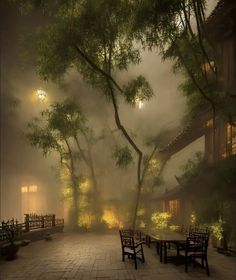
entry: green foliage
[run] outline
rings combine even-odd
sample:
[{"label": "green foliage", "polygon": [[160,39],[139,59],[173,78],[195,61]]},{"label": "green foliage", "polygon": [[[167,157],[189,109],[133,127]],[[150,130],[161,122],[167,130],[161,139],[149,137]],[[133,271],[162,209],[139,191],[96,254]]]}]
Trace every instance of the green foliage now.
[{"label": "green foliage", "polygon": [[[94,65],[106,72],[118,70],[127,70],[128,64],[136,64],[140,62],[140,57],[139,50],[134,47],[133,42],[133,37],[130,30],[132,5],[129,0],[106,1],[100,0],[95,2],[91,0],[83,1],[78,0],[70,2],[67,1],[48,1],[52,3],[42,1],[40,6],[44,9],[45,13],[54,18],[53,22],[35,32],[31,41],[35,41],[34,48],[37,54],[37,61],[36,61],[38,72],[43,79],[57,81],[61,79],[71,67],[75,67],[89,84],[100,89],[106,94],[108,94],[107,78],[88,63],[88,59]],[[32,1],[28,1],[33,6],[38,6]]]},{"label": "green foliage", "polygon": [[116,165],[121,168],[125,168],[126,167],[131,163],[133,159],[131,150],[126,146],[121,148],[118,147],[117,146],[113,155],[116,161]]},{"label": "green foliage", "polygon": [[152,49],[157,48],[161,54],[163,59],[170,59],[173,63],[173,69],[174,73],[181,72],[184,78],[180,86],[180,88],[188,100],[189,114],[193,114],[205,107],[214,104],[222,104],[222,95],[216,91],[216,86],[218,77],[215,70],[219,59],[215,56],[214,46],[209,43],[208,36],[205,32],[204,23],[205,25],[205,16],[206,0],[196,1],[188,1],[168,0],[162,1],[140,0],[135,6],[134,26],[133,26],[135,37],[140,40],[143,46]]},{"label": "green foliage", "polygon": [[167,43],[170,34],[174,34],[176,31],[176,21],[181,10],[181,1],[175,0],[156,1],[148,0],[143,0],[135,2],[135,16],[134,20],[133,31],[138,39],[142,41],[144,45],[150,48],[154,47],[161,44]]},{"label": "green foliage", "polygon": [[223,221],[220,219],[219,221],[214,223],[210,226],[213,236],[215,236],[218,240],[222,240],[223,239],[224,229],[223,225]]},{"label": "green foliage", "polygon": [[212,230],[215,237],[219,240],[223,238],[232,246],[236,246],[236,225],[235,221],[236,209],[235,201],[236,193],[235,189],[236,179],[236,167],[234,159],[229,159],[213,164],[208,164],[201,162],[201,156],[195,156],[195,160],[190,160],[186,166],[184,175],[180,178],[184,183],[193,198],[197,197],[197,200],[193,199],[193,208],[199,224],[208,224]]},{"label": "green foliage", "polygon": [[192,160],[190,158],[184,166],[182,166],[183,173],[180,178],[182,184],[186,185],[199,175],[203,170],[206,164],[202,153],[200,152],[196,152]]},{"label": "green foliage", "polygon": [[46,111],[41,114],[46,115],[47,115],[48,119],[49,129],[53,130],[57,130],[59,131],[61,135],[69,137],[77,135],[78,131],[83,133],[87,131],[87,127],[85,125],[86,120],[79,107],[76,103],[70,100],[66,100],[62,103],[55,103],[51,105],[51,110]]},{"label": "green foliage", "polygon": [[151,221],[155,224],[156,229],[167,229],[169,225],[170,221],[170,220],[172,216],[170,213],[166,212],[154,212],[151,217]]},{"label": "green foliage", "polygon": [[164,184],[164,180],[162,176],[160,175],[156,176],[154,176],[153,181],[153,186],[158,187],[158,186],[162,186]]},{"label": "green foliage", "polygon": [[60,145],[59,145],[57,140],[53,134],[49,129],[48,127],[44,127],[40,126],[40,123],[38,119],[34,119],[33,121],[28,124],[29,133],[27,131],[26,136],[30,142],[31,145],[43,151],[44,156],[46,156],[51,152],[57,150],[55,151],[59,151],[61,150]]},{"label": "green foliage", "polygon": [[152,89],[150,85],[144,77],[140,75],[135,79],[129,82],[123,89],[126,100],[129,104],[134,105],[132,106],[136,105],[137,100],[140,101],[146,101],[150,99],[153,95],[153,93]]},{"label": "green foliage", "polygon": [[79,106],[71,100],[66,100],[61,103],[55,103],[51,105],[51,109],[46,110],[41,113],[41,117],[33,119],[28,125],[28,131],[26,134],[26,136],[29,140],[32,146],[37,148],[42,149],[45,156],[49,154],[50,152],[55,151],[59,152],[62,157],[67,158],[64,146],[64,141],[68,140],[71,137],[76,136],[79,132],[83,133],[87,131],[86,122],[85,118],[81,112]]}]

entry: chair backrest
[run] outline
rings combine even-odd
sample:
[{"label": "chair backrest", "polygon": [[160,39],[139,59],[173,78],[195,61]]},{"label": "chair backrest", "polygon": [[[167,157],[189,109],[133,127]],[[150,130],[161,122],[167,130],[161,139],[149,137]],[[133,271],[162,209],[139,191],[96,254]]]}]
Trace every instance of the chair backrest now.
[{"label": "chair backrest", "polygon": [[194,227],[190,226],[189,229],[189,235],[194,234],[208,234],[209,236],[210,232],[210,231],[208,227],[202,227],[196,226]]},{"label": "chair backrest", "polygon": [[134,246],[134,236],[129,234],[131,233],[129,232],[127,232],[123,230],[121,230],[119,231],[120,235],[120,236],[122,248],[131,248],[131,250]]},{"label": "chair backrest", "polygon": [[195,234],[197,235],[190,235],[188,238],[187,236],[186,247],[187,252],[190,252],[199,254],[204,255],[206,256],[207,254],[209,236],[205,235],[199,235]]},{"label": "chair backrest", "polygon": [[120,235],[121,234],[125,236],[134,236],[134,231],[131,229],[121,229],[120,231]]}]

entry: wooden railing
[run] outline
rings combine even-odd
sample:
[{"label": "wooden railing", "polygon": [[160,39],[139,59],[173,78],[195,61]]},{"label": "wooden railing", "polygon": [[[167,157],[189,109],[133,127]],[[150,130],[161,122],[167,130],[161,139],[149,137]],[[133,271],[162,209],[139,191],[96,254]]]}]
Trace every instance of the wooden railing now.
[{"label": "wooden railing", "polygon": [[0,226],[0,241],[2,241],[8,239],[7,235],[11,232],[11,234],[16,234],[20,235],[23,233],[45,228],[50,228],[58,226],[64,226],[64,219],[56,219],[56,215],[54,214],[41,215],[33,214],[25,214],[25,219],[24,223],[20,223],[15,219],[9,220],[5,222],[3,220]]},{"label": "wooden railing", "polygon": [[25,214],[25,228],[26,232],[33,230],[42,228],[46,228],[64,225],[64,219],[56,219],[56,215],[54,214],[41,215],[31,214]]}]

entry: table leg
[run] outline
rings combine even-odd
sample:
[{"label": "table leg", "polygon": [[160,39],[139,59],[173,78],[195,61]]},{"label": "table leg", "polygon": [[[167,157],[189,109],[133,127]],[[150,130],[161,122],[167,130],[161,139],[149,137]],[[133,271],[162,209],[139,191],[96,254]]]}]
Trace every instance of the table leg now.
[{"label": "table leg", "polygon": [[160,262],[164,261],[163,260],[163,243],[164,242],[160,241],[160,246],[159,244],[160,248],[159,246],[160,258]]},{"label": "table leg", "polygon": [[167,242],[164,242],[164,263],[167,263]]},{"label": "table leg", "polygon": [[160,242],[158,240],[156,243],[156,251],[159,256],[160,254]]}]

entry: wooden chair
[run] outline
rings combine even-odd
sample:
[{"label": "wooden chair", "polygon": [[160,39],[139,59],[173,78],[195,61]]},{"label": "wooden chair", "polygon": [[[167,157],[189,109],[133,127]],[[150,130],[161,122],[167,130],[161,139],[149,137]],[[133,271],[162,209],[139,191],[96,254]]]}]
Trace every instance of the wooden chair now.
[{"label": "wooden chair", "polygon": [[201,260],[201,266],[204,267],[206,266],[206,271],[208,276],[210,276],[210,275],[207,256],[209,235],[199,235],[195,234],[188,237],[187,236],[185,247],[185,256],[184,254],[185,260],[185,272],[189,271],[188,270],[189,261],[193,262],[194,267],[196,264],[196,260],[199,259]]},{"label": "wooden chair", "polygon": [[141,246],[145,243],[143,241],[139,242],[135,242],[134,235],[129,233],[131,232],[129,231],[121,230],[119,231],[120,235],[122,251],[122,259],[123,263],[125,260],[125,256],[128,256],[128,258],[132,258],[134,260],[135,268],[136,270],[137,268],[137,259],[140,259],[144,264],[145,260],[143,250],[143,246]]},{"label": "wooden chair", "polygon": [[[207,238],[205,239],[209,240],[210,233],[208,229],[200,230],[195,228],[193,229],[194,228],[191,229],[190,227],[188,235],[190,237],[198,237]],[[186,246],[186,242],[184,243],[180,243],[178,242],[175,244],[177,248],[177,254],[178,256],[180,251],[185,251]]]}]

